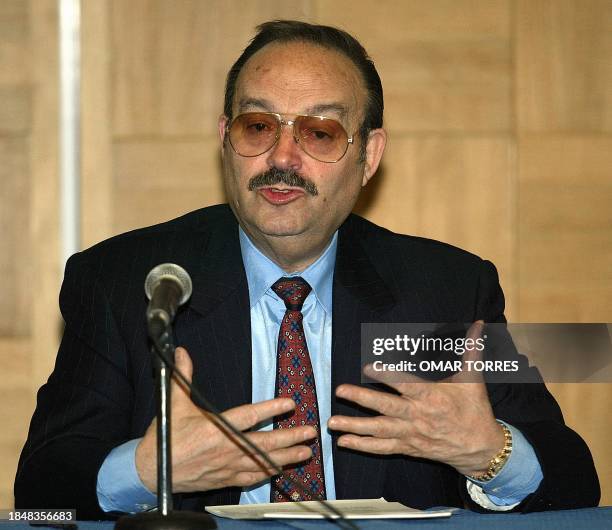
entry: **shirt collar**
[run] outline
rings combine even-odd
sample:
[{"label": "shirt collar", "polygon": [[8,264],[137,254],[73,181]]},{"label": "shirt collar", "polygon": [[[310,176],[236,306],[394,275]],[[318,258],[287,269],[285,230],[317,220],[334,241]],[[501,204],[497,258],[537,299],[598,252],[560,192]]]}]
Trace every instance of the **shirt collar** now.
[{"label": "shirt collar", "polygon": [[293,273],[287,273],[275,263],[263,254],[253,243],[243,230],[239,226],[239,236],[241,252],[248,283],[250,303],[251,308],[255,306],[263,296],[280,277],[300,276],[309,283],[318,301],[327,313],[331,315],[332,305],[333,274],[336,257],[338,231],[335,232],[329,244],[320,257],[303,271],[297,271]]}]

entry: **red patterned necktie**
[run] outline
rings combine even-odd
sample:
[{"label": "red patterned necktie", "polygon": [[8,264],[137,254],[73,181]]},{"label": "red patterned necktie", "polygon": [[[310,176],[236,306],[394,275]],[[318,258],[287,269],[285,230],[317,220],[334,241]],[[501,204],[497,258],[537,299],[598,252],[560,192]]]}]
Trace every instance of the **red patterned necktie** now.
[{"label": "red patterned necktie", "polygon": [[[271,498],[272,502],[277,502],[326,499],[321,443],[318,407],[314,375],[304,333],[302,305],[312,288],[302,277],[280,278],[271,288],[285,303],[286,309],[280,328],[277,350],[277,369],[275,397],[291,397],[297,405],[293,414],[275,418],[274,429],[291,428],[302,425],[312,425],[317,431],[317,436],[311,447],[313,455],[307,462],[284,468],[284,472],[272,479]],[[288,477],[301,483],[311,494],[305,494],[298,490],[289,482]]]}]

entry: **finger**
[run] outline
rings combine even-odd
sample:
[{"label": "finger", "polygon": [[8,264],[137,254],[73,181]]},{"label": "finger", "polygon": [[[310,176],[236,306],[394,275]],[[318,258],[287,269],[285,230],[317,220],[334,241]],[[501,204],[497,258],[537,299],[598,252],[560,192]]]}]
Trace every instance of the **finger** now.
[{"label": "finger", "polygon": [[[191,358],[186,349],[178,346],[175,351],[174,358],[176,370],[178,371],[191,383],[193,375],[193,364]],[[173,403],[176,406],[183,406],[187,404],[191,405],[190,391],[184,384],[184,383],[177,378],[175,373],[172,378],[172,390]]]},{"label": "finger", "polygon": [[274,465],[274,467],[263,461],[258,457],[246,457],[241,464],[245,467],[236,473],[236,485],[243,486],[251,485],[279,474],[285,466],[293,466],[301,462],[305,462],[312,457],[312,450],[306,446],[296,446],[291,448],[281,449],[268,454]]},{"label": "finger", "polygon": [[393,454],[398,452],[398,441],[395,439],[384,439],[366,436],[364,437],[351,434],[347,434],[338,438],[337,444],[339,447],[343,447],[369,453],[382,454]]},{"label": "finger", "polygon": [[245,488],[243,487],[248,487],[264,481],[268,481],[272,475],[272,474],[266,471],[244,471],[242,472],[238,472],[235,476],[235,478],[230,485]]},{"label": "finger", "polygon": [[402,372],[379,371],[374,369],[372,363],[363,367],[363,372],[367,377],[384,384],[396,390],[405,397],[412,398],[419,398],[428,391],[432,383],[413,374]]},{"label": "finger", "polygon": [[398,419],[383,416],[363,418],[365,417],[333,416],[328,421],[329,429],[362,435],[375,436],[379,438],[398,438],[405,433],[406,429],[405,423]]},{"label": "finger", "polygon": [[295,409],[295,402],[289,398],[276,398],[274,399],[240,406],[227,410],[222,415],[238,429],[244,431],[266,420],[283,415]]},{"label": "finger", "polygon": [[258,455],[245,455],[242,463],[242,470],[264,471],[270,475],[274,475],[278,473],[278,469],[284,466],[305,461],[312,457],[312,451],[310,447],[303,445],[280,449],[270,452],[268,456],[275,466],[270,466],[270,464],[263,461]]},{"label": "finger", "polygon": [[265,431],[250,433],[248,435],[249,439],[260,448],[265,451],[270,452],[278,449],[290,447],[313,439],[317,436],[317,432],[315,428],[311,426],[298,427],[285,429],[275,429],[271,431]]},{"label": "finger", "polygon": [[396,396],[388,393],[348,384],[342,384],[336,390],[336,396],[353,402],[384,415],[399,418],[408,417],[410,402],[400,396]]}]

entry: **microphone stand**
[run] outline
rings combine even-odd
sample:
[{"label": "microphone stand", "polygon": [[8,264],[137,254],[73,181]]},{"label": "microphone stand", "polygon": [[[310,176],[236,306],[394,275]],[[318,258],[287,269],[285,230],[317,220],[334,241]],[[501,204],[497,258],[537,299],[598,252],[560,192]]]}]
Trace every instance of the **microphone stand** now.
[{"label": "microphone stand", "polygon": [[120,517],[115,526],[115,530],[180,530],[217,529],[214,519],[208,514],[203,512],[173,511],[172,482],[171,436],[171,371],[162,357],[174,358],[174,345],[171,332],[171,326],[167,325],[163,330],[150,328],[149,332],[152,339],[151,350],[156,381],[157,417],[157,489],[158,507],[157,511],[146,512]]}]

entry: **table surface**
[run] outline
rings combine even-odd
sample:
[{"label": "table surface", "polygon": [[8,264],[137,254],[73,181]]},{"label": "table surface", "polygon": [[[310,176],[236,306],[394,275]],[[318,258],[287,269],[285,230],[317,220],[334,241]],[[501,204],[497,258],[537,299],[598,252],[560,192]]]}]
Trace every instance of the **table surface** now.
[{"label": "table surface", "polygon": [[[410,520],[362,520],[352,521],[356,528],[363,530],[381,529],[385,530],[410,528],[416,530],[470,530],[479,529],[512,530],[516,529],[537,530],[612,530],[612,506],[588,509],[522,514],[515,513],[503,514],[479,514],[464,510],[458,510],[449,518]],[[250,521],[215,518],[219,530],[234,530],[243,529],[252,530],[275,529],[316,530],[320,529],[329,530],[342,527],[329,521],[314,520]],[[78,530],[110,530],[115,526],[113,522],[78,521]],[[0,522],[0,530],[31,530],[33,527],[23,523]],[[348,528],[345,522],[344,528]]]}]

